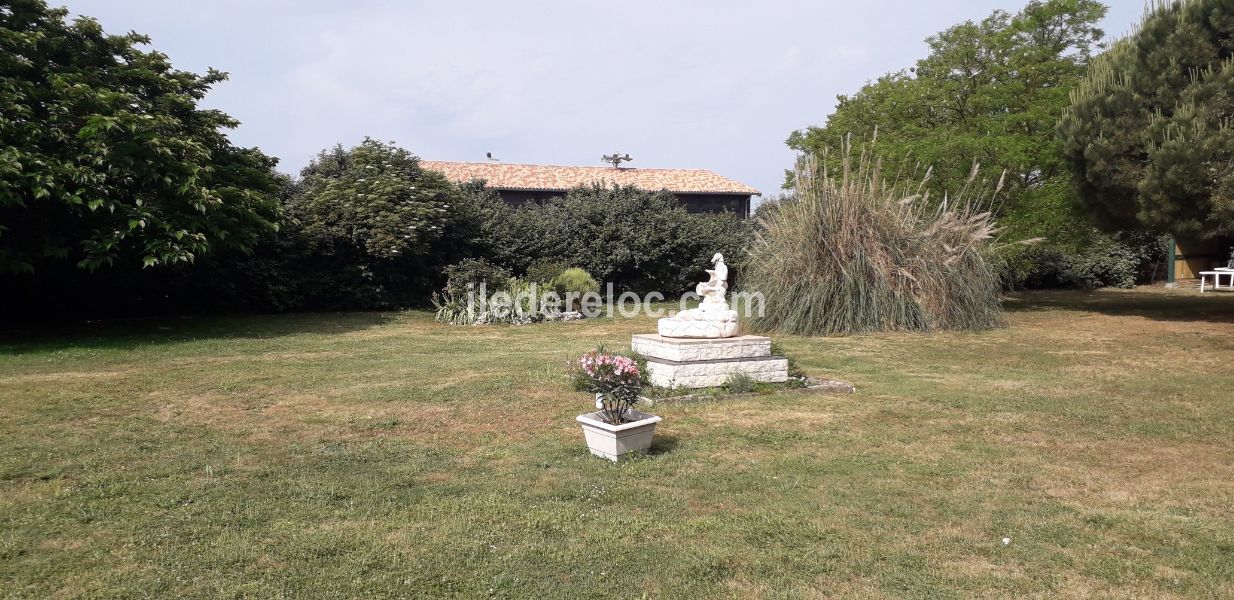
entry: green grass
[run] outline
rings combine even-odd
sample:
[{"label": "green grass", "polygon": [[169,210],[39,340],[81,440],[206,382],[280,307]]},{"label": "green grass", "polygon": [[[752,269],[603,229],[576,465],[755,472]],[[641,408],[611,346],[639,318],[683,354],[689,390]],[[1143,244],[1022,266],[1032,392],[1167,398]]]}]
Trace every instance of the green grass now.
[{"label": "green grass", "polygon": [[591,409],[588,395],[569,391],[563,363],[600,342],[613,349],[628,347],[629,334],[654,329],[651,320],[607,320],[512,327],[451,327],[435,324],[425,312],[173,319],[96,324],[0,341],[0,595],[20,597],[635,597],[1230,597],[1234,587],[1234,297],[1139,291],[1026,295],[1008,300],[1008,328],[978,333],[886,334],[841,338],[777,338],[810,375],[853,381],[856,395],[784,393],[656,406],[663,418],[651,456],[614,465],[588,455],[573,416]]}]

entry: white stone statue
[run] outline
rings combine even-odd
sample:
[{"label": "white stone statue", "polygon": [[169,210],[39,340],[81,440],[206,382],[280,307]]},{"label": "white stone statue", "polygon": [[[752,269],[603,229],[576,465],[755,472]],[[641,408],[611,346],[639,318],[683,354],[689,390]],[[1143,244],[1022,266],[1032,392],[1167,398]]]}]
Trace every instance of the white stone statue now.
[{"label": "white stone statue", "polygon": [[696,294],[701,297],[703,303],[718,304],[724,304],[727,309],[726,297],[728,269],[723,260],[722,254],[716,253],[711,260],[714,269],[705,271],[709,274],[709,281],[699,283],[696,287]]},{"label": "white stone statue", "polygon": [[724,338],[736,336],[738,327],[736,311],[730,309],[725,297],[727,290],[728,269],[721,254],[717,253],[711,258],[714,268],[706,271],[709,275],[709,281],[699,283],[696,287],[696,292],[702,299],[699,308],[682,311],[671,317],[658,319],[658,331],[661,336],[675,338]]}]

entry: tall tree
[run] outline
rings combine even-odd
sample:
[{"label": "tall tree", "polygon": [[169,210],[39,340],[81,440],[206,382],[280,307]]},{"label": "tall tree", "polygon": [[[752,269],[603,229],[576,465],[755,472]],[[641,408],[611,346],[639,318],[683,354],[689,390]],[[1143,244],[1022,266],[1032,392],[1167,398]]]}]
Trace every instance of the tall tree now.
[{"label": "tall tree", "polygon": [[215,247],[248,249],[277,224],[278,213],[272,169],[276,161],[256,150],[233,147],[224,132],[238,123],[220,111],[200,109],[196,106],[213,85],[226,79],[226,74],[212,69],[205,76],[174,69],[163,53],[139,48],[151,42],[140,34],[108,35],[94,19],[82,17],[69,22],[67,9],[50,9],[43,0],[1,0],[0,5],[0,273],[29,272],[70,261],[88,270],[115,264],[151,266],[187,262]]},{"label": "tall tree", "polygon": [[1234,232],[1234,78],[1234,0],[1186,0],[1158,5],[1147,13],[1138,30],[1095,60],[1090,72],[1074,93],[1057,129],[1079,185],[1081,202],[1108,228],[1145,228],[1193,239]]},{"label": "tall tree", "polygon": [[375,260],[394,259],[405,256],[415,257],[428,253],[433,242],[442,237],[447,226],[451,225],[452,205],[457,203],[458,190],[439,173],[422,170],[417,157],[393,145],[367,138],[359,145],[348,150],[339,146],[323,152],[302,171],[303,196],[292,205],[306,232],[322,243],[349,245],[361,254]]},{"label": "tall tree", "polygon": [[1097,26],[1107,9],[1096,0],[1032,0],[1017,15],[998,10],[979,22],[966,21],[928,38],[929,54],[910,69],[887,74],[850,96],[839,95],[837,108],[823,126],[794,132],[788,139],[789,146],[801,152],[820,153],[830,148],[831,162],[838,162],[844,136],[872,143],[874,152],[883,157],[885,173],[905,177],[922,176],[927,168],[932,170],[930,186],[937,196],[963,188],[976,162],[991,178],[1007,172],[1005,195],[1000,208],[1001,222],[1017,230],[1013,234],[1029,237],[1043,234],[1080,236],[1083,230],[1068,207],[1072,188],[1053,127],[1067,102],[1067,92],[1081,77],[1103,33]]},{"label": "tall tree", "polygon": [[304,170],[286,209],[295,222],[295,233],[307,252],[316,272],[306,286],[316,305],[337,307],[354,306],[404,306],[427,300],[429,292],[444,280],[440,269],[467,252],[459,247],[459,239],[470,232],[459,189],[439,173],[423,169],[415,154],[391,144],[368,138],[349,149],[340,145],[322,152]]}]

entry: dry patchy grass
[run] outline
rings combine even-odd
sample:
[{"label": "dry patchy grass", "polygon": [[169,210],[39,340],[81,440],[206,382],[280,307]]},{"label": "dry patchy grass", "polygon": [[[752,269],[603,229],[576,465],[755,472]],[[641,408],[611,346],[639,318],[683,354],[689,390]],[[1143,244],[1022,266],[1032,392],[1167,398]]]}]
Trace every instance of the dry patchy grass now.
[{"label": "dry patchy grass", "polygon": [[564,361],[597,343],[625,347],[631,334],[652,329],[648,319],[480,328],[446,328],[422,313],[314,315],[125,322],[15,338],[0,345],[0,593],[21,597],[142,596],[614,597],[1222,597],[1234,590],[1234,297],[1153,290],[1127,292],[1025,294],[1008,300],[1008,328],[979,333],[887,334],[840,338],[779,338],[809,373],[856,382],[854,396],[779,394],[656,406],[664,418],[651,456],[613,466],[587,454],[573,420],[590,400],[568,390],[561,373]]}]

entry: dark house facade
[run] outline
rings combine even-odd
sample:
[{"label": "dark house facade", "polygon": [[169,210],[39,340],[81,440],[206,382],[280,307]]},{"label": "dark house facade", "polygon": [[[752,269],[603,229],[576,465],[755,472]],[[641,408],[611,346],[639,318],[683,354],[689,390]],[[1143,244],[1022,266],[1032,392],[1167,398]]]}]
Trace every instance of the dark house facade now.
[{"label": "dark house facade", "polygon": [[660,169],[605,167],[577,167],[489,162],[484,163],[434,161],[420,161],[423,168],[440,172],[453,182],[460,183],[482,180],[488,188],[495,190],[507,203],[517,206],[529,201],[541,201],[565,195],[569,190],[594,184],[632,186],[649,191],[665,191],[671,193],[691,212],[732,212],[744,218],[750,214],[752,196],[761,195],[758,190],[710,171],[698,169]]}]

